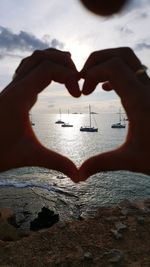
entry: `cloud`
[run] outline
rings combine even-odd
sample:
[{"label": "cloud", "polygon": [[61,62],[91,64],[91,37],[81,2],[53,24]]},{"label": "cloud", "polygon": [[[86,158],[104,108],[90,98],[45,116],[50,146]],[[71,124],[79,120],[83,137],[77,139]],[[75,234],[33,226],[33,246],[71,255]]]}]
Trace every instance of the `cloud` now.
[{"label": "cloud", "polygon": [[124,13],[128,13],[134,11],[134,10],[138,11],[136,10],[141,10],[141,8],[146,7],[144,6],[149,5],[149,0],[131,0],[127,2],[127,6],[126,4],[125,7],[123,11]]},{"label": "cloud", "polygon": [[1,58],[7,56],[12,56],[14,51],[19,50],[20,52],[33,51],[38,49],[41,50],[45,49],[49,47],[57,48],[58,49],[62,49],[63,47],[63,43],[56,39],[50,39],[50,37],[46,40],[37,38],[36,36],[30,33],[23,31],[21,31],[17,34],[12,32],[10,29],[0,26],[0,56]]},{"label": "cloud", "polygon": [[125,26],[119,28],[120,33],[122,33],[126,35],[134,34],[133,30],[132,30],[129,28]]},{"label": "cloud", "polygon": [[150,47],[150,41],[149,43],[144,41],[139,43],[135,46],[135,50],[140,51],[144,49],[148,49],[149,51]]}]

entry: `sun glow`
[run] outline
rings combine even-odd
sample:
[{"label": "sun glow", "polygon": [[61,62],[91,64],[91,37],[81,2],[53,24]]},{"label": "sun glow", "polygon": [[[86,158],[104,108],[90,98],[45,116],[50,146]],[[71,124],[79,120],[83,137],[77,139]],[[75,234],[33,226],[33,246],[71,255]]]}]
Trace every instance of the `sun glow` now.
[{"label": "sun glow", "polygon": [[73,41],[69,42],[68,41],[67,47],[66,45],[65,50],[70,51],[71,55],[72,55],[72,59],[74,62],[78,70],[81,70],[84,64],[90,53],[91,49],[88,45],[82,44],[78,41],[73,42]]}]

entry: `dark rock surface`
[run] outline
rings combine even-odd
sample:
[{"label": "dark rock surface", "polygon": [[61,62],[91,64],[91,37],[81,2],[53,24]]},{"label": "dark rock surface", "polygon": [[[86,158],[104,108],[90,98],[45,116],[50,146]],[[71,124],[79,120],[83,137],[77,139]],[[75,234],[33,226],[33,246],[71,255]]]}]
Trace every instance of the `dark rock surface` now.
[{"label": "dark rock surface", "polygon": [[54,214],[54,212],[46,207],[43,207],[41,211],[41,212],[38,213],[38,217],[36,218],[32,221],[31,220],[30,226],[30,230],[35,231],[45,228],[49,228],[50,227],[59,221],[59,216],[58,214]]},{"label": "dark rock surface", "polygon": [[[150,267],[150,199],[139,202],[122,202],[121,204],[109,207],[100,207],[95,218],[80,221],[59,222],[48,229],[35,232],[31,232],[29,236],[13,242],[0,241],[0,267],[27,267],[31,266],[38,267],[114,267]],[[123,237],[116,239],[111,229],[113,229]],[[126,209],[125,214],[121,213]]]}]

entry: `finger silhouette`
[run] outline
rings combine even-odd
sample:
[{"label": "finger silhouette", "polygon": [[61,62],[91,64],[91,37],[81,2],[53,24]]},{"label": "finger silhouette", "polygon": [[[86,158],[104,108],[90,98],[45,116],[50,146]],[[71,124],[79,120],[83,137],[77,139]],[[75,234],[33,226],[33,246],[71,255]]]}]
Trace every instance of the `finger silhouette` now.
[{"label": "finger silhouette", "polygon": [[66,73],[66,83],[64,79],[62,82],[61,78],[59,81],[59,75],[58,77],[55,69],[53,73],[53,78],[50,74],[49,76],[49,82],[51,77],[55,82],[60,82],[65,84],[70,94],[75,97],[79,97],[81,94],[78,83],[79,78],[80,80],[79,74],[71,58],[71,56],[69,52],[64,52],[54,49],[50,48],[52,49],[47,49],[43,51],[36,51],[29,57],[23,60],[21,64],[19,66],[16,71],[16,75],[14,81],[17,81],[23,78],[28,74],[30,74],[31,71],[37,67],[38,68],[39,66],[43,66],[43,69],[47,69],[49,64],[50,71],[51,69],[51,72],[53,67],[55,68],[59,66],[60,68],[62,67]]},{"label": "finger silhouette", "polygon": [[[149,138],[150,132],[149,120],[150,116],[150,104],[149,100],[150,96],[150,80],[146,72],[143,72],[142,65],[134,53],[129,49],[125,48],[121,49],[116,49],[106,50],[93,53],[88,59],[81,72],[81,77],[86,78],[83,87],[83,94],[87,95],[93,92],[100,81],[103,83],[102,87],[107,91],[114,89],[120,98],[129,120],[127,137],[125,143],[115,150],[103,153],[86,160],[79,169],[81,180],[84,180],[91,175],[98,172],[103,171],[126,170],[137,172],[141,172],[146,174],[150,174],[150,142]],[[137,74],[137,70],[142,70],[142,74]]]},{"label": "finger silhouette", "polygon": [[[70,177],[74,182],[78,182],[78,171],[74,163],[66,157],[48,149],[42,145],[35,135],[30,122],[29,115],[29,111],[36,101],[39,93],[53,81],[58,82],[67,86],[69,92],[73,95],[79,96],[78,77],[78,73],[74,67],[69,53],[61,53],[54,50],[55,56],[52,56],[47,59],[42,55],[42,60],[35,62],[32,56],[23,61],[17,71],[17,75],[14,79],[3,91],[0,96],[1,103],[0,108],[1,129],[0,136],[1,153],[0,158],[0,171],[4,171],[9,169],[27,166],[37,166],[57,170]],[[66,62],[62,64],[64,58]]]}]

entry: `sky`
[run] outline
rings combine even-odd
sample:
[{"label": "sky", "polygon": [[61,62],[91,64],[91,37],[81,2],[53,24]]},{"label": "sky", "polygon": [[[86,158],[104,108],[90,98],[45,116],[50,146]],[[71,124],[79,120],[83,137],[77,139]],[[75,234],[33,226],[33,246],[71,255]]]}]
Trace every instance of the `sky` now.
[{"label": "sky", "polygon": [[[11,81],[13,73],[23,58],[32,54],[34,50],[44,49],[51,47],[65,51],[70,51],[74,62],[79,70],[81,69],[89,55],[94,51],[109,48],[128,46],[132,48],[143,64],[150,68],[150,7],[149,0],[131,0],[129,5],[119,14],[109,17],[103,17],[97,16],[88,11],[81,5],[79,0],[63,0],[59,1],[53,0],[0,0],[0,92]],[[71,97],[65,87],[62,85],[52,82],[39,96],[33,112],[54,113],[58,113],[59,107],[65,114],[68,109],[72,112],[86,112],[88,104],[91,104],[92,108],[95,112],[115,112],[120,106],[120,100],[114,92],[104,92],[99,84],[94,92],[89,96],[83,96],[78,99]],[[79,85],[82,86],[82,80]]]}]

